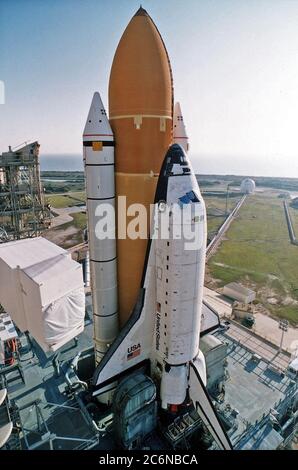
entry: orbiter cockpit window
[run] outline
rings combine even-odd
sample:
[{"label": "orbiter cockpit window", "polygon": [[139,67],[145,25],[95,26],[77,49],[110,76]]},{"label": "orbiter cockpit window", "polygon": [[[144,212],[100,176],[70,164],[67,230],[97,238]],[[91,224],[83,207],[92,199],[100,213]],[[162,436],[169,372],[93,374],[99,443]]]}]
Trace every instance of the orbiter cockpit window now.
[{"label": "orbiter cockpit window", "polygon": [[193,191],[191,191],[187,193],[187,195],[192,202],[199,202],[199,200],[195,192]]}]

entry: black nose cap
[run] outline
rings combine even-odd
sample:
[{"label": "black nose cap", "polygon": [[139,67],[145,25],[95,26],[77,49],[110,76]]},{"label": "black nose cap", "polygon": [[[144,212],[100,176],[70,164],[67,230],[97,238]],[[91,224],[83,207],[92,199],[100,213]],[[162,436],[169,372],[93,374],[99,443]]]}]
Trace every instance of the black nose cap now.
[{"label": "black nose cap", "polygon": [[183,165],[187,164],[187,161],[185,153],[183,149],[180,145],[175,143],[176,144],[171,145],[168,150],[165,157],[167,164],[183,164]]},{"label": "black nose cap", "polygon": [[161,168],[156,190],[155,199],[155,203],[162,201],[166,201],[168,182],[169,177],[173,177],[177,176],[186,175],[190,173],[190,168],[189,164],[188,159],[182,147],[178,144],[172,144],[169,148],[166,154]]},{"label": "black nose cap", "polygon": [[[182,147],[178,144],[173,144],[169,148],[165,157],[163,165],[164,175],[169,177],[170,176],[174,176],[184,174],[188,174],[190,171],[189,163],[186,155]],[[179,165],[178,170],[177,165]]]}]

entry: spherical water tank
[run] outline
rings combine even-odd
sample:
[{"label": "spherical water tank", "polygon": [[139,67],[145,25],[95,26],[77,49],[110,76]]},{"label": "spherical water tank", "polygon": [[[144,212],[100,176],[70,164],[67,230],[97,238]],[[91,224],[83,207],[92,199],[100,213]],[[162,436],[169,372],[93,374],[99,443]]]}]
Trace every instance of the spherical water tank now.
[{"label": "spherical water tank", "polygon": [[241,183],[241,187],[240,189],[242,193],[247,194],[253,194],[255,191],[255,185],[256,187],[254,180],[253,180],[249,178],[245,178]]}]

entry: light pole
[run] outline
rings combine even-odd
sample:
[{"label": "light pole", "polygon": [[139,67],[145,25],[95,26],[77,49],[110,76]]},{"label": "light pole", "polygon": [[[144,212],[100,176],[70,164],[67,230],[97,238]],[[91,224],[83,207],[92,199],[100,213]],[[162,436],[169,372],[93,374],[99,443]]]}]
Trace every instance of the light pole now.
[{"label": "light pole", "polygon": [[284,333],[288,331],[288,328],[289,324],[288,320],[282,319],[279,322],[279,329],[283,330],[282,331],[281,341],[279,349],[278,353],[279,352],[282,350],[283,341],[284,337]]}]

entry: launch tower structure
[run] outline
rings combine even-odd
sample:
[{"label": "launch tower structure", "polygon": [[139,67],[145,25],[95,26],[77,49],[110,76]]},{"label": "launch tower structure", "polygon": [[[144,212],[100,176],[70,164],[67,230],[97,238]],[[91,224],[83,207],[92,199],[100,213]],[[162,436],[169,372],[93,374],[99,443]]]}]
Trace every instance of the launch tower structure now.
[{"label": "launch tower structure", "polygon": [[45,206],[40,177],[39,156],[39,143],[36,141],[12,150],[10,146],[8,152],[3,152],[0,156],[0,242],[9,241],[24,238],[34,237],[40,235],[49,225],[49,212]]}]

